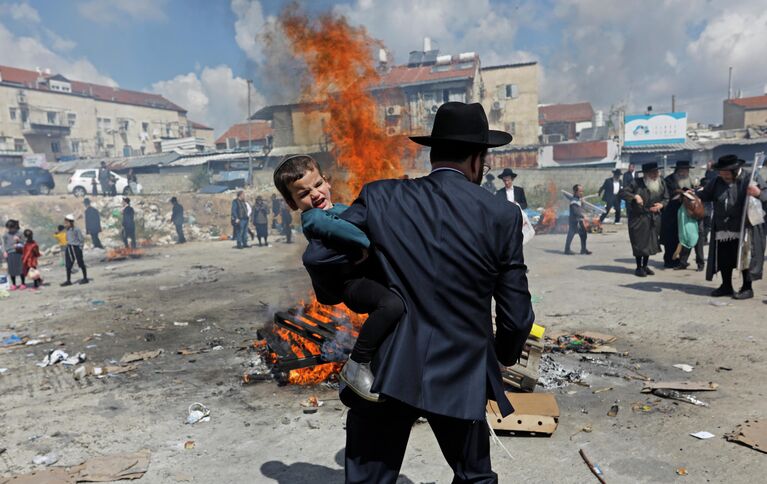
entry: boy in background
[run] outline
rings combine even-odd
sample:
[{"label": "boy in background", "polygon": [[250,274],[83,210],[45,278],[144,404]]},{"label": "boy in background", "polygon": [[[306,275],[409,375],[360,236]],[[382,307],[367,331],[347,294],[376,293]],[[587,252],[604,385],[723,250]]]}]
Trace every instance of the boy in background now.
[{"label": "boy in background", "polygon": [[573,188],[573,197],[570,203],[569,226],[564,252],[567,256],[575,254],[570,249],[572,241],[576,233],[580,236],[581,248],[580,254],[585,255],[590,255],[593,253],[587,250],[586,246],[587,234],[584,222],[585,218],[585,214],[582,205],[583,189],[582,185],[575,185]]}]

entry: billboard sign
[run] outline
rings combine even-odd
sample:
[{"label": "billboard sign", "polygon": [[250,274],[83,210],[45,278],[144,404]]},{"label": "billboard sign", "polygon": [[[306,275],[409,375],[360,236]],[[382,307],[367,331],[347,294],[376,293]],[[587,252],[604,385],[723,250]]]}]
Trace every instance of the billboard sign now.
[{"label": "billboard sign", "polygon": [[25,153],[22,158],[22,165],[25,167],[37,167],[47,169],[48,165],[46,161],[46,155],[42,153]]},{"label": "billboard sign", "polygon": [[674,144],[686,142],[687,116],[686,112],[673,112],[669,113],[638,115],[629,115],[624,117],[624,146],[639,146],[655,144]]}]

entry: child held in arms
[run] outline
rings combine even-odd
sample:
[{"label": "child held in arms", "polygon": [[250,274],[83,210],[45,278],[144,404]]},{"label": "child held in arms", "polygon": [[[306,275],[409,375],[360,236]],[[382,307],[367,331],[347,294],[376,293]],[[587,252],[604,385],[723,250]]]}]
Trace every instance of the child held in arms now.
[{"label": "child held in arms", "polygon": [[361,229],[338,217],[349,207],[331,202],[331,185],[325,178],[318,163],[308,155],[297,155],[284,159],[274,172],[274,183],[291,209],[301,211],[301,224],[309,244],[303,256],[303,262],[310,276],[319,303],[333,305],[342,302],[352,311],[368,315],[349,358],[339,376],[354,392],[369,401],[379,401],[379,395],[371,392],[374,376],[370,368],[370,363],[379,346],[400,320],[405,310],[402,299],[382,284],[367,277],[362,263],[367,257],[370,241]]}]

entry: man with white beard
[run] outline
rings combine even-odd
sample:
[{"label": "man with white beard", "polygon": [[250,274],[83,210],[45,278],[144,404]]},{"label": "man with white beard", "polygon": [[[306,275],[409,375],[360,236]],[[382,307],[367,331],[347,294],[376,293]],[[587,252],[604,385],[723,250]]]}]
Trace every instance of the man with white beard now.
[{"label": "man with white beard", "polygon": [[[661,218],[661,243],[664,247],[664,268],[684,269],[688,266],[687,259],[691,251],[681,252],[678,258],[673,259],[680,243],[678,218],[677,213],[682,204],[681,198],[683,190],[694,188],[690,174],[691,163],[687,160],[676,161],[674,172],[664,179],[670,199],[667,207],[663,210]],[[703,270],[704,263],[702,243],[699,248],[696,246],[696,259],[698,270]]]},{"label": "man with white beard", "polygon": [[661,212],[668,203],[669,198],[665,183],[661,180],[657,162],[643,164],[642,169],[643,177],[635,179],[629,186],[625,187],[621,197],[626,201],[629,220],[629,235],[637,266],[635,273],[638,277],[644,277],[655,274],[648,266],[649,257],[661,251],[659,241],[661,225]]}]

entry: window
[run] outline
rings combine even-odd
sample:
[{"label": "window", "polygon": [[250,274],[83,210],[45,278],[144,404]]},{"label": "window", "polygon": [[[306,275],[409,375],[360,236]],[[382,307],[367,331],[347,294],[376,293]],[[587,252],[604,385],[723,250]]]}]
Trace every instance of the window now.
[{"label": "window", "polygon": [[57,153],[61,152],[61,148],[60,143],[59,141],[52,141],[51,144],[51,150],[53,153]]},{"label": "window", "polygon": [[10,119],[11,121],[15,121],[17,118],[17,112],[16,108],[12,107],[8,109],[10,110],[9,111]]},{"label": "window", "polygon": [[227,148],[230,149],[236,149],[238,146],[238,142],[237,138],[231,137],[229,138],[227,138]]},{"label": "window", "polygon": [[80,141],[78,140],[71,140],[71,152],[74,154],[76,154],[80,152]]},{"label": "window", "polygon": [[57,113],[55,112],[47,112],[47,118],[48,124],[53,125],[57,124],[56,120],[57,118]]},{"label": "window", "polygon": [[21,108],[20,112],[21,114],[21,121],[24,123],[26,123],[28,119],[29,115],[29,112],[27,108]]},{"label": "window", "polygon": [[142,122],[141,127],[142,132],[147,133],[149,130],[149,123],[147,122]]},{"label": "window", "polygon": [[97,129],[100,131],[107,131],[111,129],[111,118],[97,118]]},{"label": "window", "polygon": [[119,130],[122,132],[127,132],[129,127],[129,120],[122,119],[118,121],[119,125]]},{"label": "window", "polygon": [[93,170],[89,170],[81,173],[80,177],[83,178],[95,178],[96,176],[96,172]]},{"label": "window", "polygon": [[25,143],[24,139],[14,139],[14,151],[21,152],[25,151]]},{"label": "window", "polygon": [[518,97],[518,86],[515,84],[506,84],[505,87],[505,98],[509,99]]},{"label": "window", "polygon": [[68,126],[72,127],[75,125],[77,116],[76,113],[70,113],[72,112],[68,113],[67,114],[67,120]]}]

